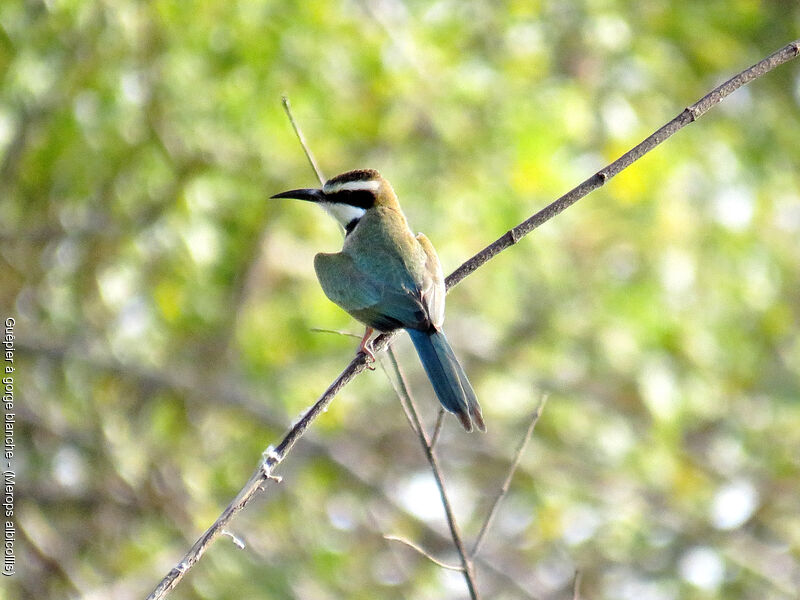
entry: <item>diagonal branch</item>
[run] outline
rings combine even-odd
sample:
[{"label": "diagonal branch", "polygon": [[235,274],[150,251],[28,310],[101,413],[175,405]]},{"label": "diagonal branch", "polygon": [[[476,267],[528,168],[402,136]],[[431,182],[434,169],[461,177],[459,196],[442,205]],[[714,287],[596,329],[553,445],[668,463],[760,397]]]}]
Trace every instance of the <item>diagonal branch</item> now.
[{"label": "diagonal branch", "polygon": [[[226,404],[237,407],[262,424],[276,430],[286,425],[283,421],[263,409],[263,404],[251,400],[259,394],[256,390],[240,388],[229,381],[222,379],[210,382],[199,382],[199,376],[193,371],[184,371],[178,365],[164,365],[158,370],[117,362],[104,354],[102,358],[87,349],[84,342],[52,344],[52,335],[35,334],[14,341],[19,352],[63,362],[65,366],[76,362],[89,366],[94,372],[106,372],[135,382],[141,387],[169,390],[199,399],[216,398]],[[348,462],[328,445],[315,438],[306,436],[303,443],[323,455],[353,484],[357,485],[377,497],[389,507],[413,522],[416,526],[425,530],[427,535],[442,543],[452,540],[449,536],[425,522],[412,513],[385,489],[366,478],[364,473]],[[475,560],[486,570],[509,585],[514,586],[521,597],[533,598],[510,573],[504,564],[494,561],[489,557],[479,557]],[[53,423],[44,425],[55,436],[65,435]],[[34,417],[24,412],[17,416],[29,421]],[[360,335],[334,331],[360,339]],[[172,520],[181,522],[182,513]]]},{"label": "diagonal branch", "polygon": [[[676,117],[632,149],[563,196],[512,229],[464,263],[446,279],[448,288],[453,287],[496,255],[516,243],[523,237],[579,200],[617,174],[682,128],[694,121],[735,90],[800,55],[800,40],[796,40],[736,75],[684,110]],[[165,576],[147,600],[159,600],[177,585],[191,566],[197,562],[211,543],[219,536],[231,519],[249,503],[261,487],[268,482],[270,472],[282,462],[288,452],[309,426],[327,407],[339,391],[366,368],[366,355],[358,354],[340,374],[297,424],[288,431],[279,445],[256,471],[237,496],[173,569]],[[378,336],[372,345],[376,352],[385,349],[395,332]]]},{"label": "diagonal branch", "polygon": [[148,597],[147,600],[156,600],[164,598],[168,592],[176,586],[188,571],[202,556],[214,540],[221,535],[235,515],[247,506],[270,480],[275,480],[273,472],[310,425],[318,416],[324,412],[337,393],[357,375],[366,368],[367,355],[359,354],[335,380],[315,404],[311,406],[296,424],[290,429],[276,448],[269,450],[248,481],[213,524],[204,532],[176,566],[172,568]]},{"label": "diagonal branch", "polygon": [[515,244],[523,237],[599,187],[687,125],[695,121],[732,92],[786,62],[797,57],[800,52],[800,39],[794,41],[725,82],[685,109],[677,116],[630,150],[571,190],[567,193],[512,229],[468,260],[447,277],[446,282],[448,290],[496,255]]}]

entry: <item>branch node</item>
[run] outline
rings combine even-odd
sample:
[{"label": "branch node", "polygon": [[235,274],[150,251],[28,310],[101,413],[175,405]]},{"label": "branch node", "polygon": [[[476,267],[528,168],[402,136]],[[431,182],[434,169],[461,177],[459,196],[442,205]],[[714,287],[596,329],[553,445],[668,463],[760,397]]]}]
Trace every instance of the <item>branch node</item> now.
[{"label": "branch node", "polygon": [[609,176],[604,169],[596,173],[596,175],[600,182],[600,185],[604,185],[607,180],[609,179]]},{"label": "branch node", "polygon": [[795,41],[790,44],[790,46],[792,49],[795,56],[797,56],[800,52],[800,41]]},{"label": "branch node", "polygon": [[701,115],[700,111],[696,105],[692,105],[685,108],[683,112],[690,114],[690,122],[696,121]]},{"label": "branch node", "polygon": [[281,458],[274,446],[270,445],[262,452],[262,456],[265,463],[270,462],[274,464],[280,461]]},{"label": "branch node", "polygon": [[[268,480],[272,480],[279,484],[282,480],[282,477],[272,473],[273,468],[282,458],[271,444],[262,454],[262,461],[260,466],[263,476]],[[264,489],[263,484],[260,489]]]},{"label": "branch node", "polygon": [[517,233],[516,228],[511,228],[507,233],[511,240],[511,244],[513,245],[517,243],[520,238],[520,237]]}]

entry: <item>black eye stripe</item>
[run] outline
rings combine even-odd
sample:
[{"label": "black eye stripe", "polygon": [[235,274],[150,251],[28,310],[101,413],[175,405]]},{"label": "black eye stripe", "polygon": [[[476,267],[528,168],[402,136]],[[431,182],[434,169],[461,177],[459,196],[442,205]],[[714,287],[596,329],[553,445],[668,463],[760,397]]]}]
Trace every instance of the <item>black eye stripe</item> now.
[{"label": "black eye stripe", "polygon": [[326,200],[335,203],[348,205],[364,209],[372,208],[375,203],[375,197],[373,192],[368,190],[341,190],[334,193],[326,194]]}]

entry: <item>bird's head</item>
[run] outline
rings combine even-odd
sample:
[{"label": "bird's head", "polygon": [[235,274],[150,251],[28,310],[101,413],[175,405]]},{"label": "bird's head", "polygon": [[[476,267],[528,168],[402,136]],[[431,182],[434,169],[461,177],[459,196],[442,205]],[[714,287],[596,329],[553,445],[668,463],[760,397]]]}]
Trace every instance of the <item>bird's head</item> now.
[{"label": "bird's head", "polygon": [[339,222],[342,227],[349,233],[368,210],[378,207],[399,208],[396,196],[390,184],[374,169],[362,169],[345,172],[330,179],[320,188],[290,190],[272,196],[271,198],[293,198],[317,203]]}]

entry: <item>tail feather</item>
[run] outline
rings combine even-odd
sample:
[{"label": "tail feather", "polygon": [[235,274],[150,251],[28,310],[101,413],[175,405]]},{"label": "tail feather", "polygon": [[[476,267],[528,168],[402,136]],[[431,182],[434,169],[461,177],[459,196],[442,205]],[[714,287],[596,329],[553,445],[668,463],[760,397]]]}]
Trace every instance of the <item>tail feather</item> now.
[{"label": "tail feather", "polygon": [[458,417],[466,431],[472,431],[473,425],[482,431],[486,431],[480,407],[473,389],[462,367],[453,352],[443,331],[432,330],[424,331],[409,329],[409,334],[414,344],[424,368],[440,401],[444,408]]}]

